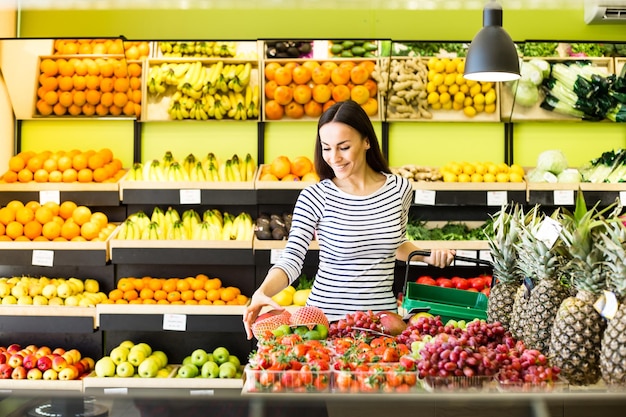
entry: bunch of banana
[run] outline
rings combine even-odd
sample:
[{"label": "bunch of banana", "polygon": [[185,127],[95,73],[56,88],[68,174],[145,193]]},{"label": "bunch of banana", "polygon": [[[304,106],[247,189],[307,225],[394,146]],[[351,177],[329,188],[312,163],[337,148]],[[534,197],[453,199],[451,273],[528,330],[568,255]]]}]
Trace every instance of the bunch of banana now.
[{"label": "bunch of banana", "polygon": [[150,68],[158,68],[158,69],[165,84],[175,86],[179,83],[181,79],[185,76],[191,65],[191,63],[187,62],[183,62],[179,63],[163,63],[159,65],[155,65]]},{"label": "bunch of banana", "polygon": [[232,57],[236,56],[237,52],[237,46],[236,42],[226,41],[217,41],[219,42],[214,42],[213,47],[213,57]]},{"label": "bunch of banana", "polygon": [[159,48],[163,56],[170,57],[208,57],[212,55],[214,42],[204,41],[163,41],[159,43]]},{"label": "bunch of banana", "polygon": [[149,71],[147,82],[148,93],[158,95],[166,92],[167,86],[165,80],[161,71],[160,66],[152,66]]},{"label": "bunch of banana", "polygon": [[246,111],[247,118],[258,118],[259,114],[259,87],[260,86],[256,85],[252,88],[249,84],[246,88],[246,92],[245,96],[244,107]]},{"label": "bunch of banana", "polygon": [[200,61],[196,61],[191,63],[189,68],[177,85],[177,89],[181,91],[184,94],[197,100],[201,99],[203,94],[202,90],[205,84],[208,73]]}]

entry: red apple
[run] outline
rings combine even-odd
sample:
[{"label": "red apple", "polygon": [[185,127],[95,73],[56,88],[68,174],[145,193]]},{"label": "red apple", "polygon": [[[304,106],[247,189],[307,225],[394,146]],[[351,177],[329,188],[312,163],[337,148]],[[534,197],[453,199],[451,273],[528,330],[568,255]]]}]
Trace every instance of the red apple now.
[{"label": "red apple", "polygon": [[95,365],[95,361],[93,358],[87,357],[83,357],[82,359],[81,357],[80,363],[82,363],[85,369],[85,372],[90,372],[94,370]]},{"label": "red apple", "polygon": [[26,378],[30,380],[40,380],[43,378],[43,374],[41,370],[35,367],[36,368],[29,369],[27,373]]},{"label": "red apple", "polygon": [[50,356],[41,356],[37,361],[37,368],[44,372],[47,370],[52,368],[52,360]]},{"label": "red apple", "polygon": [[36,368],[36,366],[38,359],[33,352],[25,356],[23,360],[23,366],[28,370],[33,369],[31,368]]},{"label": "red apple", "polygon": [[6,363],[2,363],[4,364],[0,364],[0,379],[10,379],[13,368],[9,365]]},{"label": "red apple", "polygon": [[63,356],[55,356],[52,360],[52,367],[55,371],[60,372],[60,371],[68,366],[68,364],[66,360]]},{"label": "red apple", "polygon": [[46,346],[41,346],[35,353],[38,358],[41,357],[45,356],[50,355],[52,351],[51,351],[50,347]]},{"label": "red apple", "polygon": [[61,355],[66,361],[68,365],[70,365],[74,364],[74,356],[68,351],[67,351]]},{"label": "red apple", "polygon": [[12,354],[17,352],[22,349],[20,345],[18,344],[12,344],[7,347],[7,351]]},{"label": "red apple", "polygon": [[0,352],[0,364],[3,364],[7,362],[10,355],[8,352],[4,351],[2,352]]},{"label": "red apple", "polygon": [[58,347],[53,350],[52,349],[52,353],[56,354],[61,355],[65,353],[65,349],[61,348],[62,347]]},{"label": "red apple", "polygon": [[30,353],[34,353],[38,350],[38,346],[34,345],[35,344],[31,344],[24,348],[24,349],[30,352]]},{"label": "red apple", "polygon": [[10,357],[7,362],[12,368],[16,368],[18,366],[22,366],[23,360],[23,356],[19,353],[13,353]]},{"label": "red apple", "polygon": [[82,375],[85,371],[85,367],[84,366],[81,362],[77,362],[72,365],[71,366],[75,367],[78,375]]},{"label": "red apple", "polygon": [[23,366],[19,365],[12,370],[11,377],[13,379],[26,379],[27,372],[26,370]]},{"label": "red apple", "polygon": [[75,363],[79,362],[82,356],[79,350],[74,348],[66,351],[66,354],[70,354],[73,358],[73,363]]},{"label": "red apple", "polygon": [[4,346],[0,346],[0,353],[5,352],[6,352],[7,348]]},{"label": "red apple", "polygon": [[59,371],[58,375],[58,379],[61,380],[72,380],[78,378],[79,374],[78,371],[74,365],[67,365],[66,367]]}]

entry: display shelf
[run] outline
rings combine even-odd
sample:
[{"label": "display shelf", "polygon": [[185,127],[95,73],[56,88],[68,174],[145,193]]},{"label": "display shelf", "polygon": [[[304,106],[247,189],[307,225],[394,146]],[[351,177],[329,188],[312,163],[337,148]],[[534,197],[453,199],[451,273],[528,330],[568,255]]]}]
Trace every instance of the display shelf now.
[{"label": "display shelf", "polygon": [[509,182],[494,182],[472,183],[446,182],[427,182],[413,182],[412,187],[415,193],[414,200],[414,205],[446,205],[469,206],[473,205],[482,206],[500,206],[509,202],[526,203],[526,182],[520,182],[513,183]]},{"label": "display shelf", "polygon": [[[56,266],[99,266],[104,265],[110,260],[108,241],[65,242],[27,241],[0,242],[0,264],[9,265],[30,265],[47,266],[51,267]],[[111,234],[110,238],[115,234],[118,229]]]},{"label": "display shelf", "polygon": [[68,306],[44,306],[2,305],[0,308],[0,332],[30,332],[53,333],[65,332],[68,333],[92,333],[98,326],[96,315],[96,308],[92,307]]},{"label": "display shelf", "polygon": [[52,392],[55,396],[62,395],[65,393],[74,395],[78,392],[83,392],[83,381],[79,379],[77,380],[34,380],[24,379],[20,380],[12,379],[0,379],[0,390],[4,393],[18,394],[22,395],[26,394],[30,395],[37,391],[48,393]]},{"label": "display shelf", "polygon": [[241,332],[241,319],[245,307],[234,305],[144,305],[130,305],[100,304],[96,306],[100,329],[107,331],[155,331],[176,330],[190,332]]},{"label": "display shelf", "polygon": [[529,204],[539,204],[549,206],[574,206],[578,190],[582,190],[586,203],[590,206],[598,204],[602,206],[613,204],[618,199],[623,199],[626,195],[626,183],[582,183],[528,183],[528,188],[527,199]]},{"label": "display shelf", "polygon": [[110,243],[111,259],[114,264],[143,264],[210,265],[254,265],[252,241],[232,240],[214,240],[210,241],[190,240],[125,240],[113,239]]},{"label": "display shelf", "polygon": [[256,205],[256,194],[254,190],[254,181],[224,182],[190,181],[120,181],[119,198],[124,204],[168,204],[172,205],[187,204],[192,201],[196,204],[223,204]]},{"label": "display shelf", "polygon": [[119,189],[119,182],[95,183],[40,183],[36,182],[22,183],[4,183],[0,182],[0,205],[6,205],[10,200],[31,201],[39,201],[58,200],[59,204],[65,201],[72,201],[79,205],[94,206],[120,206]]}]

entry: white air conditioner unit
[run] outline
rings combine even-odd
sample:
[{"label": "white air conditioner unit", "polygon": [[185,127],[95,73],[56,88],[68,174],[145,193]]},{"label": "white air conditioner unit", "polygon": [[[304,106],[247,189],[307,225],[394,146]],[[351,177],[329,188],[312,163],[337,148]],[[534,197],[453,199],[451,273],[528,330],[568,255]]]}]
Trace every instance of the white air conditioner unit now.
[{"label": "white air conditioner unit", "polygon": [[585,0],[584,5],[584,19],[586,24],[626,24],[626,0]]}]

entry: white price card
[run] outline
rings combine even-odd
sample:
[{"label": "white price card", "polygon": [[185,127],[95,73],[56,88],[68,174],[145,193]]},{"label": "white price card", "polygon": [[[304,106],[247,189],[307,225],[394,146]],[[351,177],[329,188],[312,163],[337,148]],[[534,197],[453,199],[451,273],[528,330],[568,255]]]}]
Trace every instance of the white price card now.
[{"label": "white price card", "polygon": [[624,204],[626,201],[626,191],[620,191],[619,194],[619,198],[622,204]]},{"label": "white price card", "polygon": [[423,190],[417,189],[419,190],[415,190],[415,194],[414,199],[415,204],[426,205],[435,205],[436,199],[436,190]]},{"label": "white price card", "polygon": [[[456,250],[456,256],[467,258],[476,259],[476,255],[477,255],[476,251],[466,250]],[[463,260],[456,260],[455,258],[454,265],[457,266],[475,266],[476,264],[475,262],[471,262]]]},{"label": "white price card", "polygon": [[189,393],[190,396],[213,396],[215,393],[216,392],[212,389],[204,389],[200,390],[190,390]]},{"label": "white price card", "polygon": [[183,314],[163,314],[163,330],[186,331],[186,321],[187,315]]},{"label": "white price card", "polygon": [[180,204],[201,204],[201,189],[180,189]]},{"label": "white price card", "polygon": [[124,387],[117,387],[113,388],[104,388],[102,392],[106,395],[127,395],[128,393],[128,388]]},{"label": "white price card", "polygon": [[270,264],[274,264],[277,262],[281,255],[283,251],[283,249],[272,249],[270,252]]},{"label": "white price card", "polygon": [[613,319],[617,312],[619,305],[616,296],[613,292],[604,290],[594,304],[594,307],[599,314],[603,317],[609,320]]},{"label": "white price card", "polygon": [[490,250],[482,250],[480,251],[479,252],[479,259],[482,260],[490,262],[494,262],[493,261],[492,255]]},{"label": "white price card", "polygon": [[487,191],[487,206],[502,206],[507,204],[508,200],[508,195],[507,191]]},{"label": "white price card", "polygon": [[48,202],[52,202],[58,204],[60,204],[60,191],[58,190],[41,190],[39,193],[39,201],[40,205],[42,205]]},{"label": "white price card", "polygon": [[33,250],[32,257],[32,262],[31,262],[33,266],[41,266],[52,267],[54,263],[54,251],[48,250]]},{"label": "white price card", "polygon": [[553,190],[553,199],[554,205],[574,205],[574,190]]},{"label": "white price card", "polygon": [[535,235],[535,238],[541,241],[545,244],[547,248],[551,248],[559,237],[562,227],[560,223],[550,217],[546,217],[542,222],[539,227]]}]

